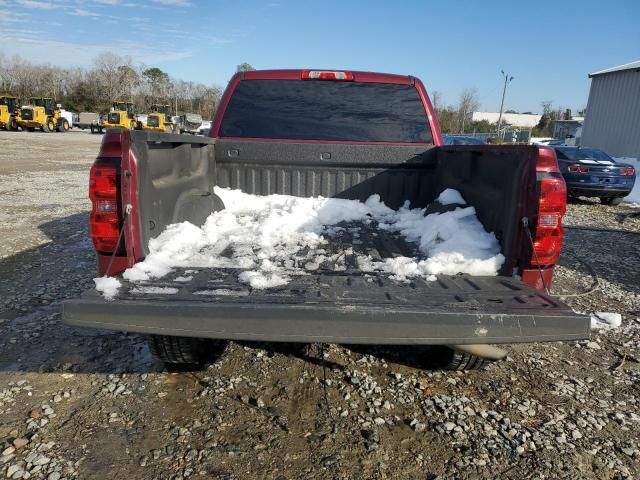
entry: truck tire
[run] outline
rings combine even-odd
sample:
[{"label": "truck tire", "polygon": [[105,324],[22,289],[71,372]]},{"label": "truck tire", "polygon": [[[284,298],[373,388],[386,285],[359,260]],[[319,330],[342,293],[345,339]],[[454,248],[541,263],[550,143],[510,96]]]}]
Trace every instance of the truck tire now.
[{"label": "truck tire", "polygon": [[58,125],[57,126],[56,131],[60,133],[65,133],[69,131],[69,125],[68,120],[67,120],[63,118],[58,121]]},{"label": "truck tire", "polygon": [[179,337],[160,335],[153,335],[148,338],[149,347],[152,353],[155,357],[167,364],[177,365],[181,365],[185,367],[200,367],[209,362],[215,361],[223,352],[226,346],[227,342],[222,340],[202,339],[187,337]]},{"label": "truck tire", "polygon": [[52,118],[48,118],[45,122],[42,128],[42,132],[49,133],[55,131],[56,127],[55,123]]},{"label": "truck tire", "polygon": [[434,366],[441,369],[458,371],[479,369],[491,363],[491,361],[468,353],[459,351],[446,347],[434,347],[430,353],[432,354],[435,365]]},{"label": "truck tire", "polygon": [[624,198],[625,197],[601,197],[600,199],[602,204],[607,205],[615,206],[621,204]]},{"label": "truck tire", "polygon": [[90,128],[91,133],[93,134],[97,133],[95,131],[95,126],[93,125],[91,125]]}]

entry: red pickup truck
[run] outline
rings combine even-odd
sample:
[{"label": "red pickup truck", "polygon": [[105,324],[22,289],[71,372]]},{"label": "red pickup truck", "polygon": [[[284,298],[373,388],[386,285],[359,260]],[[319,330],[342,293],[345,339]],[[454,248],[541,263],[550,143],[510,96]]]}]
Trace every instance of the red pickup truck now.
[{"label": "red pickup truck", "polygon": [[[363,275],[355,259],[340,271],[322,268],[276,288],[254,289],[238,281],[238,269],[200,268],[189,282],[176,283],[175,278],[184,277],[183,268],[144,283],[147,287],[174,287],[175,295],[161,295],[121,279],[122,286],[113,300],[107,300],[93,290],[63,305],[63,319],[68,324],[149,334],[151,348],[165,362],[197,364],[204,362],[217,343],[224,340],[246,340],[380,344],[415,344],[449,346],[444,364],[450,368],[469,368],[504,355],[492,344],[583,339],[589,337],[589,320],[548,294],[563,239],[562,219],[566,205],[566,190],[553,149],[539,146],[443,146],[438,122],[422,81],[410,76],[345,71],[275,70],[240,72],[231,79],[213,121],[209,138],[141,132],[107,131],[90,175],[91,236],[96,249],[99,274],[117,276],[147,256],[149,242],[171,224],[187,221],[200,226],[211,213],[226,208],[213,187],[228,187],[257,195],[286,194],[301,197],[325,196],[364,201],[375,193],[394,210],[408,200],[413,208],[429,206],[445,188],[457,189],[476,210],[480,222],[498,238],[505,260],[497,276],[438,275],[436,281],[397,281],[385,273]],[[375,251],[382,259],[413,248],[381,231],[359,239],[358,244],[327,246],[344,252]],[[213,285],[244,293],[240,295],[211,297],[196,294]]]}]

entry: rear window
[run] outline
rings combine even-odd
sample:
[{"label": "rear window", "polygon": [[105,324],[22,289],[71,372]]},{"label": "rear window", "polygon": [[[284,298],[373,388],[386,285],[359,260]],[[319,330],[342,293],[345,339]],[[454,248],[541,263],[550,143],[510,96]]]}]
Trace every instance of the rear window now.
[{"label": "rear window", "polygon": [[220,131],[220,137],[260,138],[305,140],[431,143],[433,139],[422,102],[415,87],[407,85],[347,82],[283,80],[252,80],[239,83],[225,112]]},{"label": "rear window", "polygon": [[613,162],[613,159],[603,151],[595,149],[582,148],[578,148],[564,149],[560,148],[556,151],[560,153],[559,157],[575,161],[584,160],[592,160],[609,161]]}]

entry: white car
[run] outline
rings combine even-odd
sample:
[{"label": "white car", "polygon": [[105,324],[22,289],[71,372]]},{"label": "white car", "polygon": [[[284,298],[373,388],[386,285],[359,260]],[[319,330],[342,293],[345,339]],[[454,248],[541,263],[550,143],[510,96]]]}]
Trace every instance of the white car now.
[{"label": "white car", "polygon": [[209,121],[203,121],[199,128],[197,130],[199,135],[208,135],[209,132],[211,128],[211,122]]}]

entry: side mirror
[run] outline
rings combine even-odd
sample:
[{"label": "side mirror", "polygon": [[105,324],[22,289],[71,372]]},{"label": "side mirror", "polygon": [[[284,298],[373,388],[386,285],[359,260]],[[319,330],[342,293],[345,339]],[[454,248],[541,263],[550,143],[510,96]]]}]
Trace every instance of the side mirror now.
[{"label": "side mirror", "polygon": [[62,105],[60,104],[56,104],[57,109],[58,108],[62,108]]}]

